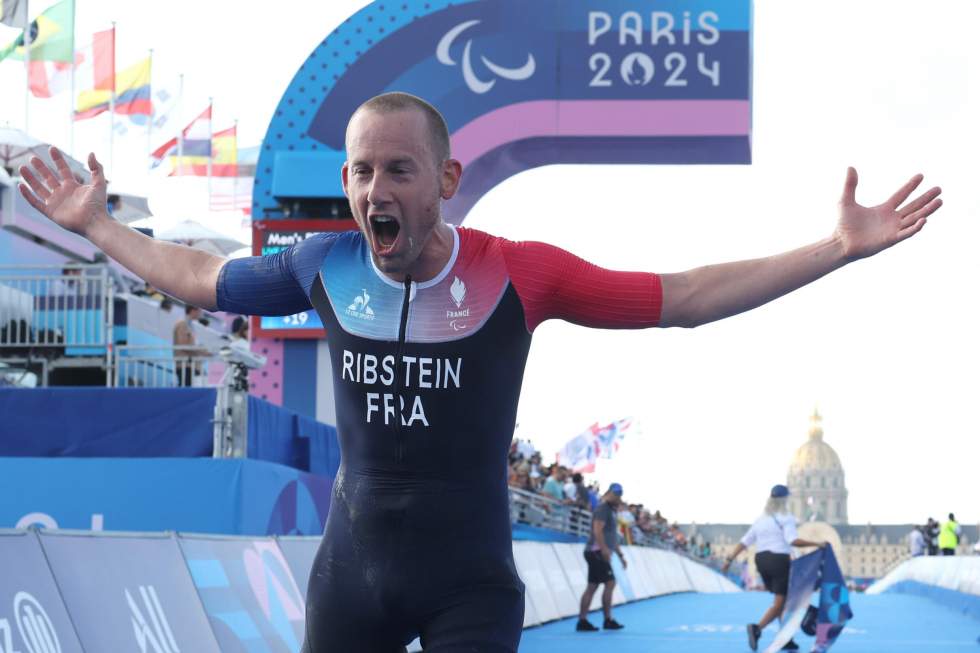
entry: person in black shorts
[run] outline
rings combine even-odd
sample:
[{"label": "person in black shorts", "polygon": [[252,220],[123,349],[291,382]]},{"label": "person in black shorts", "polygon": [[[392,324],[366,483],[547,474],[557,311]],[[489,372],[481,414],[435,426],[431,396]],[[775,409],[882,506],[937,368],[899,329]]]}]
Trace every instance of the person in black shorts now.
[{"label": "person in black shorts", "polygon": [[576,631],[595,631],[599,629],[587,620],[587,616],[594,594],[600,584],[604,585],[602,597],[602,606],[604,617],[603,628],[609,630],[623,629],[622,625],[612,618],[611,610],[613,593],[616,582],[610,562],[613,551],[617,554],[625,570],[627,563],[619,546],[616,514],[622,503],[623,487],[618,483],[612,483],[593,513],[591,530],[584,554],[588,567],[587,585],[581,598],[579,620],[576,626]]},{"label": "person in black shorts", "polygon": [[[800,539],[797,534],[797,525],[795,517],[788,510],[789,489],[783,485],[775,485],[772,489],[763,515],[756,520],[725,562],[722,571],[726,574],[732,561],[743,551],[754,544],[756,548],[756,567],[763,580],[766,590],[774,594],[774,601],[757,624],[747,624],[749,647],[756,652],[761,633],[764,628],[782,615],[789,584],[791,555],[792,547],[818,547],[826,544]],[[782,650],[798,650],[798,645],[791,639]]]}]

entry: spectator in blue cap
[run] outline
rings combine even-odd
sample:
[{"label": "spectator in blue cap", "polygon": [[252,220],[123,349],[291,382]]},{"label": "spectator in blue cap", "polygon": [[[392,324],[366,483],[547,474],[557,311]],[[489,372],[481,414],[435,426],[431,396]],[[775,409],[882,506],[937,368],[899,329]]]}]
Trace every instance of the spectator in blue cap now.
[{"label": "spectator in blue cap", "polygon": [[[727,573],[730,564],[743,551],[754,544],[756,548],[755,562],[757,570],[762,577],[766,590],[774,594],[774,602],[763,615],[759,622],[747,625],[749,646],[753,651],[757,650],[759,639],[764,628],[782,615],[788,589],[792,547],[817,547],[825,544],[801,539],[797,536],[797,521],[788,508],[789,489],[784,485],[776,485],[772,489],[763,514],[753,524],[724,564],[722,572]],[[799,646],[791,639],[782,650],[798,650]]]},{"label": "spectator in blue cap", "polygon": [[611,557],[613,552],[617,553],[625,570],[627,562],[619,546],[616,514],[622,504],[623,487],[618,483],[612,483],[593,513],[592,526],[584,555],[588,565],[587,585],[581,598],[579,620],[576,626],[576,631],[595,631],[599,629],[587,620],[587,616],[594,594],[600,584],[604,585],[602,597],[602,607],[604,615],[603,628],[609,630],[623,629],[622,625],[612,618],[611,612],[613,591],[616,583],[611,564]]}]

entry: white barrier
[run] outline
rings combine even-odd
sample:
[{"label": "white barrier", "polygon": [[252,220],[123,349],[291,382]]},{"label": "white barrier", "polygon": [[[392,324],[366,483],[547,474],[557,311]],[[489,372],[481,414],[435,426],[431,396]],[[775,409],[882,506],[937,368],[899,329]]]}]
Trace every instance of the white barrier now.
[{"label": "white barrier", "polygon": [[[551,543],[564,572],[573,596],[581,598],[587,584],[587,566],[584,561],[583,552],[584,547],[580,544],[564,543]],[[598,609],[601,605],[601,597],[598,592],[594,597],[590,606],[590,610]]]},{"label": "white barrier", "polygon": [[547,581],[547,585],[559,614],[563,617],[577,614],[579,609],[579,601],[571,587],[553,546],[549,543],[541,542],[534,542],[532,549],[536,554],[538,563],[542,570]]},{"label": "white barrier", "polygon": [[[561,616],[549,589],[547,578],[543,569],[539,565],[535,551],[535,547],[541,543],[528,541],[514,542],[513,550],[516,566],[519,574],[525,585],[526,604],[530,603],[533,607],[535,612],[535,621],[539,623],[557,619]],[[526,615],[524,624],[527,625],[528,619]]]},{"label": "white barrier", "polygon": [[[584,545],[575,543],[546,543],[531,541],[514,541],[513,548],[516,566],[525,586],[525,627],[577,615],[580,598],[587,585],[587,565],[583,555]],[[614,594],[614,606],[626,602],[628,594],[634,600],[678,592],[714,593],[739,591],[737,587],[721,575],[708,567],[674,553],[647,547],[628,546],[623,548],[627,563],[625,571],[614,555],[613,566],[618,580]],[[601,607],[601,592],[596,592],[590,610]],[[627,592],[622,591],[622,586],[626,586]]]},{"label": "white barrier", "polygon": [[636,599],[643,599],[651,597],[654,593],[652,580],[649,577],[646,567],[641,561],[642,554],[638,548],[629,546],[624,548],[624,554],[628,562],[627,571]]},{"label": "white barrier", "polygon": [[912,558],[904,562],[868,588],[867,594],[878,594],[884,592],[897,583],[908,580],[968,594],[980,596],[980,557],[950,556],[929,556]]}]

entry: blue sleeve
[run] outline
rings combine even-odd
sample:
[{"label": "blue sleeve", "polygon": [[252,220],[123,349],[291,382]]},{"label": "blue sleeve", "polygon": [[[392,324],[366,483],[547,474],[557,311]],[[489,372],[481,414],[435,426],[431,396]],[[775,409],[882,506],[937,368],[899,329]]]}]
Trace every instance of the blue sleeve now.
[{"label": "blue sleeve", "polygon": [[329,232],[317,234],[276,254],[229,260],[222,268],[217,283],[217,305],[219,310],[249,315],[291,315],[312,309],[309,297],[312,284],[330,248],[342,232]]}]

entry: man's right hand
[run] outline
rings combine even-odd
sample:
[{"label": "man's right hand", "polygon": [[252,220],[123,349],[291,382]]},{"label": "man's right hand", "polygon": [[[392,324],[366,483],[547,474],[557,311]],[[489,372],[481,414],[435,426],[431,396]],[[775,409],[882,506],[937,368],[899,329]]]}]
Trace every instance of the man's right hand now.
[{"label": "man's right hand", "polygon": [[31,162],[33,169],[24,166],[20,166],[20,173],[27,184],[19,184],[22,195],[34,208],[62,227],[85,237],[98,220],[107,218],[107,184],[102,166],[91,152],[88,158],[88,166],[92,174],[92,183],[83,185],[76,180],[63,155],[57,148],[51,146],[49,153],[56,167],[56,172],[51,170],[39,157],[32,157]]},{"label": "man's right hand", "polygon": [[27,184],[19,184],[22,195],[31,205],[57,224],[86,238],[103,252],[154,287],[189,304],[211,309],[217,307],[217,280],[226,259],[203,250],[153,239],[111,218],[107,210],[107,182],[101,165],[93,154],[89,154],[88,165],[92,175],[92,183],[82,184],[76,180],[62,154],[53,146],[49,152],[58,172],[53,171],[38,158],[31,159],[32,169],[22,165],[20,172]]}]

